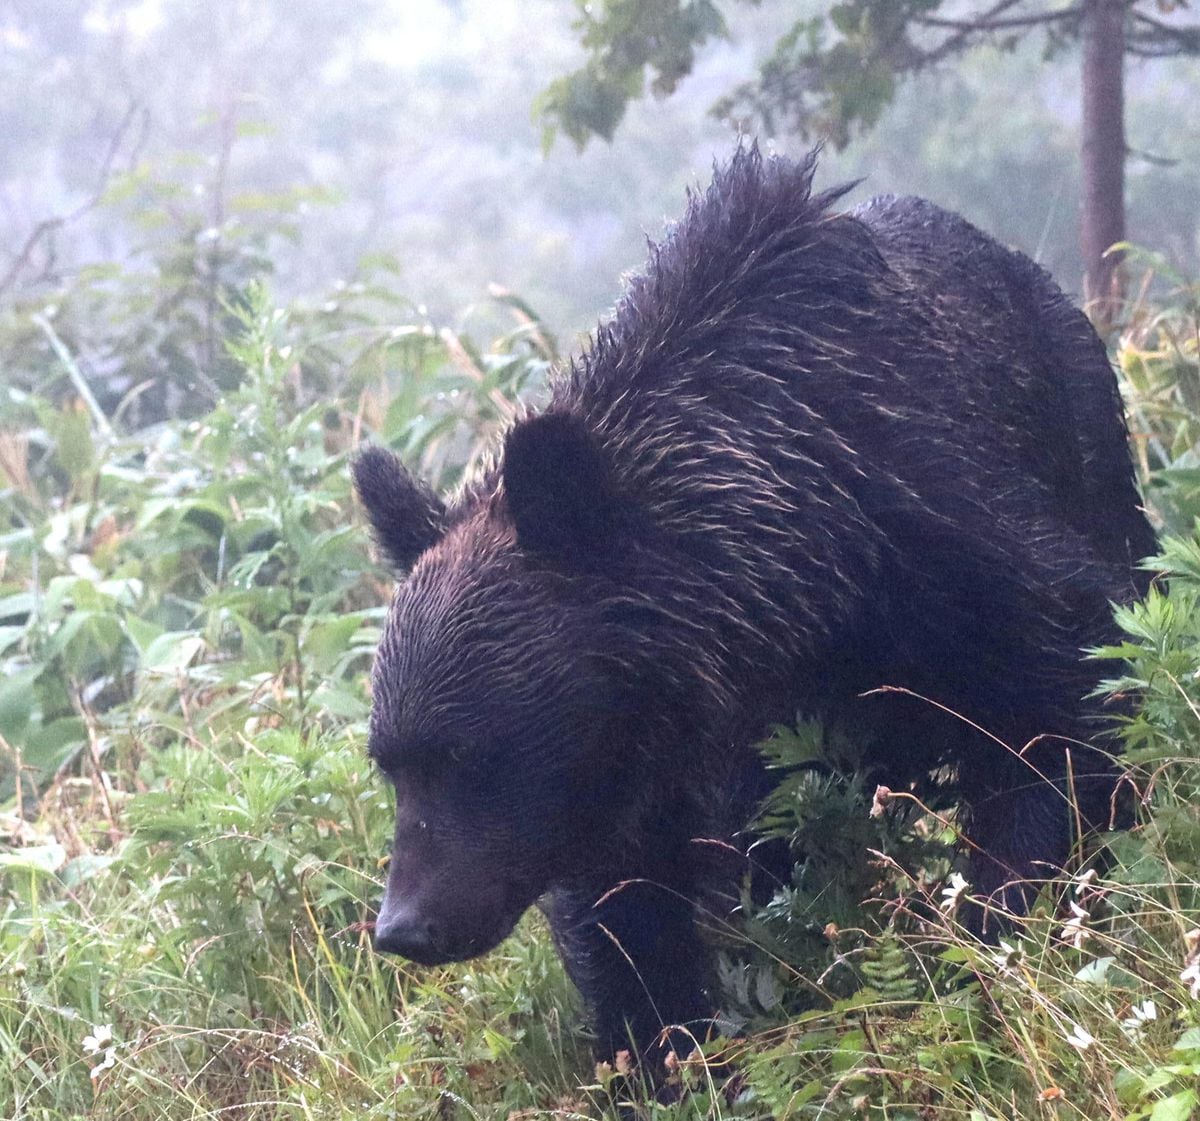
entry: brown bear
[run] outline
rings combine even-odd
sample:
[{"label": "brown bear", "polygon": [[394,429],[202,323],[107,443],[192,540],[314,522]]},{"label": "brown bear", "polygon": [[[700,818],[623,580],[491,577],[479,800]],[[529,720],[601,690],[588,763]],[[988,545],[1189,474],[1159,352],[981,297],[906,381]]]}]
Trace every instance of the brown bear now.
[{"label": "brown bear", "polygon": [[[531,904],[542,899],[565,963],[593,1012],[602,1057],[632,1044],[644,1053],[681,1043],[670,1027],[701,1030],[714,1012],[693,908],[713,867],[696,838],[740,844],[767,783],[755,745],[771,722],[854,712],[883,729],[877,770],[892,786],[956,770],[967,823],[970,891],[1001,910],[1021,914],[1037,881],[1068,859],[1074,822],[1103,827],[1110,819],[1114,766],[1094,742],[1099,706],[1083,699],[1099,676],[1080,651],[1114,637],[1110,606],[1144,590],[1136,563],[1154,549],[1132,476],[1118,389],[1101,340],[1041,268],[924,200],[880,198],[846,214],[832,209],[842,192],[812,193],[813,158],[794,163],[741,149],[667,234],[585,352],[556,377],[546,409],[513,424],[494,463],[447,506],[382,448],[366,449],[355,463],[355,482],[382,548],[406,577],[397,590],[376,659],[369,752],[397,791],[395,845],[375,937],[378,947],[426,964],[469,958],[497,945]],[[934,702],[861,697],[877,686],[896,686]]]}]

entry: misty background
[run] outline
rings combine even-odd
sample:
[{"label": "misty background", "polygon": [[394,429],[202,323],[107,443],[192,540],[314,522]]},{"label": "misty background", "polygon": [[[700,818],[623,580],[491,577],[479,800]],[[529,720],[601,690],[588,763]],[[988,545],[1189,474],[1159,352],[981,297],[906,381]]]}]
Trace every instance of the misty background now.
[{"label": "misty background", "polygon": [[[166,248],[187,239],[235,242],[269,272],[277,299],[326,299],[340,284],[386,270],[390,285],[440,320],[461,326],[496,284],[520,294],[568,344],[593,325],[619,295],[621,274],[640,265],[646,236],[655,237],[736,143],[731,130],[707,115],[713,102],[750,73],[805,4],[764,1],[731,14],[733,38],[703,50],[693,73],[670,99],[635,102],[611,145],[595,141],[582,153],[562,137],[547,152],[533,106],[540,91],[581,62],[571,0],[365,0],[350,6],[319,0],[8,0],[0,9],[0,299],[30,301],[91,269],[145,266],[145,284],[153,287]],[[1045,264],[1070,293],[1082,287],[1078,243],[1077,52],[1045,61],[1032,38],[1012,54],[985,47],[905,85],[877,128],[842,152],[825,150],[818,179],[824,185],[861,178],[849,202],[880,193],[918,193],[953,209]],[[1195,61],[1128,62],[1129,224],[1132,240],[1194,274],[1200,253],[1200,68]],[[761,136],[760,143],[794,156],[809,147],[792,136]]]}]

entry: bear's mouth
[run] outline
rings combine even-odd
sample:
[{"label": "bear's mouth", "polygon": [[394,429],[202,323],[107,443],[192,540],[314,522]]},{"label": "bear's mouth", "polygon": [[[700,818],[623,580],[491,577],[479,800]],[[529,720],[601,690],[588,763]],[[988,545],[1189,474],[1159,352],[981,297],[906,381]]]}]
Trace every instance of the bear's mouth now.
[{"label": "bear's mouth", "polygon": [[483,955],[495,948],[510,935],[527,907],[507,909],[471,930],[431,927],[424,938],[398,937],[390,930],[381,930],[377,925],[375,945],[380,952],[392,953],[421,966],[438,966],[469,960]]},{"label": "bear's mouth", "polygon": [[485,933],[474,935],[462,942],[448,961],[464,961],[485,955],[496,948],[510,936],[521,917],[521,912],[513,916],[504,916]]}]

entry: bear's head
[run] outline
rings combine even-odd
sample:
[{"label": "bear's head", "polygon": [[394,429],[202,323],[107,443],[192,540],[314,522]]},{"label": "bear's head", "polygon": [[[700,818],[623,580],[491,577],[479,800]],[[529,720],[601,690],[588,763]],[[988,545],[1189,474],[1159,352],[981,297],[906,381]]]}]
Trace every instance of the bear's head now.
[{"label": "bear's head", "polygon": [[395,841],[376,933],[377,947],[429,964],[472,957],[496,946],[549,885],[587,861],[598,830],[589,823],[601,814],[608,820],[621,778],[606,747],[623,715],[600,605],[608,557],[621,533],[605,456],[577,418],[551,413],[522,421],[509,432],[495,479],[452,513],[386,450],[369,448],[355,461],[355,483],[382,549],[407,576],[395,593],[375,662],[369,752],[397,792]]}]

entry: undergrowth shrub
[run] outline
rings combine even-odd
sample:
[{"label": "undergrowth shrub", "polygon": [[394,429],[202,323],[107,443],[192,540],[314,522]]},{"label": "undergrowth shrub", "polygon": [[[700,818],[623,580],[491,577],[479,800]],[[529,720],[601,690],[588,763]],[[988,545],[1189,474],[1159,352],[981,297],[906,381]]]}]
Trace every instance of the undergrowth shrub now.
[{"label": "undergrowth shrub", "polygon": [[1189,535],[1200,512],[1200,283],[1189,283],[1158,260],[1151,263],[1175,289],[1160,303],[1137,302],[1130,310],[1127,326],[1117,340],[1116,354],[1130,425],[1134,457],[1148,506],[1167,536]]},{"label": "undergrowth shrub", "polygon": [[[364,306],[337,323],[277,310],[255,285],[224,309],[236,332],[226,349],[240,376],[211,411],[130,430],[95,398],[51,400],[9,385],[0,407],[0,463],[12,502],[0,548],[0,744],[8,764],[5,827],[13,842],[0,856],[0,1096],[22,1118],[72,1115],[186,1117],[233,1109],[257,1115],[323,1115],[438,1116],[444,1102],[487,1084],[494,1099],[526,1107],[546,1090],[492,1073],[507,1060],[556,1078],[578,1063],[567,989],[545,940],[514,943],[513,955],[464,972],[418,975],[371,952],[370,931],[392,815],[365,757],[365,673],[391,580],[368,559],[366,535],[354,522],[347,458],[369,431],[449,486],[473,460],[519,389],[537,388],[554,345],[519,301],[501,298],[518,325],[484,349],[435,325],[370,319],[395,305],[361,292]],[[339,395],[327,392],[329,370],[338,368]],[[62,339],[55,360],[74,361]]]},{"label": "undergrowth shrub", "polygon": [[1124,641],[1094,654],[1112,665],[1105,691],[1126,697],[1122,733],[1137,827],[1100,840],[1072,877],[1046,886],[1028,922],[994,947],[974,942],[955,919],[972,886],[955,875],[953,807],[917,791],[877,791],[862,774],[854,735],[804,722],[778,731],[763,748],[781,779],[760,821],[765,842],[787,845],[794,867],[765,904],[746,892],[738,915],[712,914],[725,1032],[677,1064],[678,1101],[630,1103],[623,1071],[591,1068],[577,1003],[535,916],[492,956],[454,968],[423,970],[372,954],[370,938],[391,811],[364,758],[365,672],[391,579],[371,562],[353,511],[346,459],[367,432],[396,449],[439,487],[453,486],[554,359],[553,342],[519,300],[500,299],[517,326],[484,348],[431,323],[382,288],[349,286],[320,310],[277,311],[258,285],[221,292],[222,396],[212,404],[157,416],[122,405],[116,377],[89,398],[73,335],[44,308],[19,378],[0,392],[0,748],[6,761],[0,860],[0,1104],[12,1118],[409,1118],[532,1121],[536,1118],[808,1119],[1052,1118],[1181,1121],[1200,1113],[1200,789],[1200,567],[1196,294],[1139,311],[1118,348],[1143,486],[1168,534],[1155,567],[1164,574],[1145,603],[1117,612]]}]

